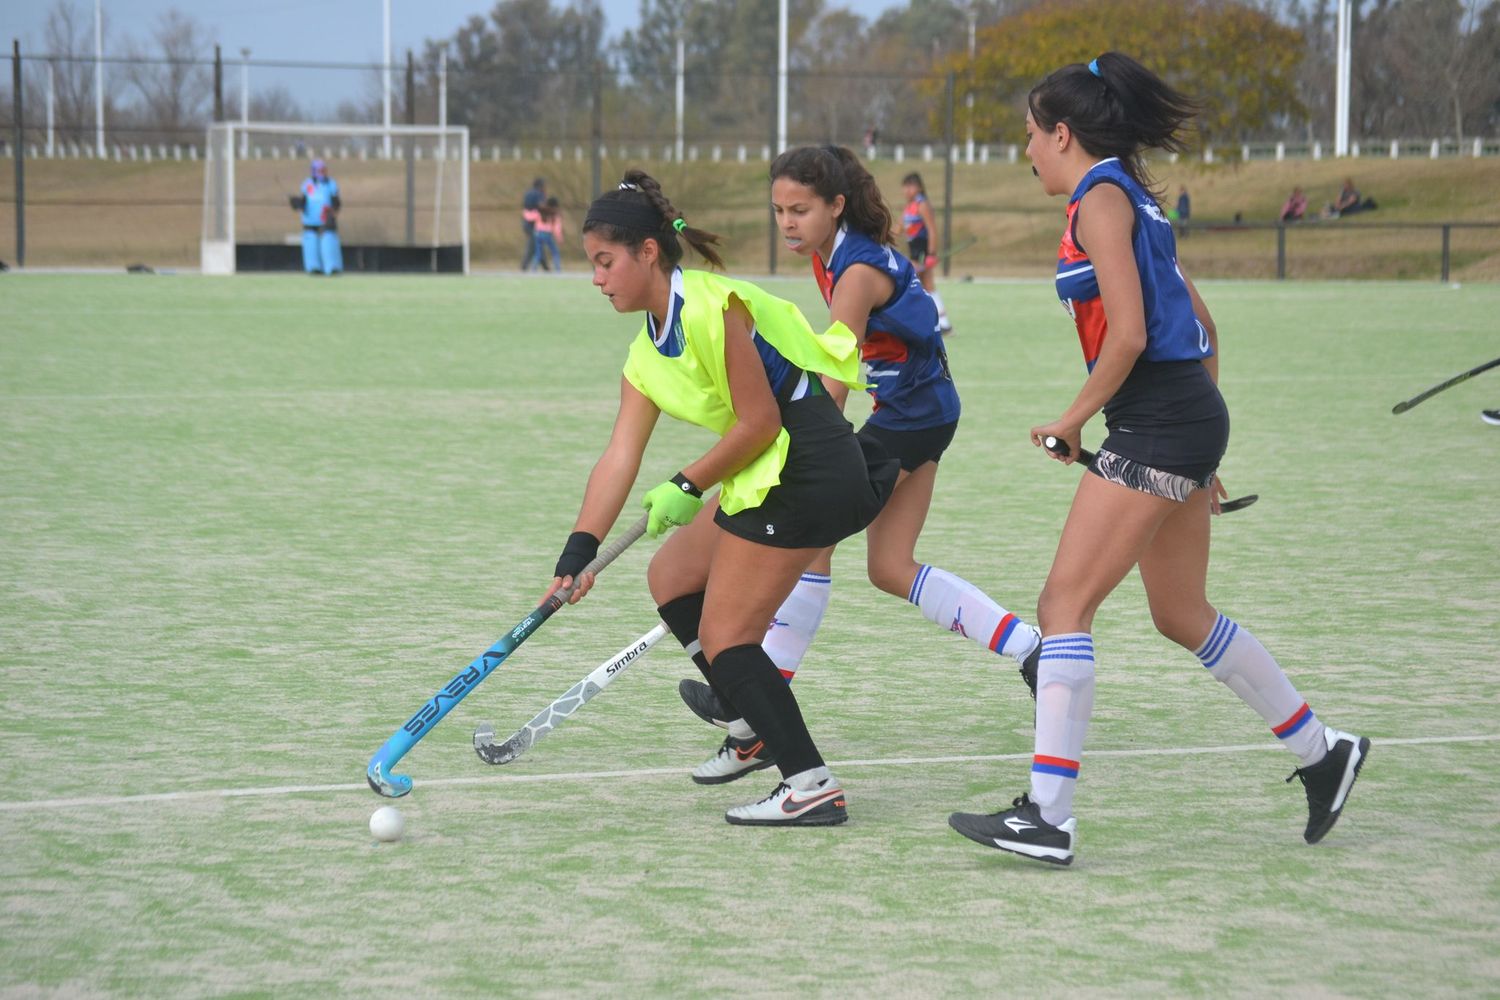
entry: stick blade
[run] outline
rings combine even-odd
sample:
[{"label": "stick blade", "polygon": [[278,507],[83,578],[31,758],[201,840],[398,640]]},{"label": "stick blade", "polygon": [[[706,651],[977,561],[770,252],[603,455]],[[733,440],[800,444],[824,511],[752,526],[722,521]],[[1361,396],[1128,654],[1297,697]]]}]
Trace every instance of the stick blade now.
[{"label": "stick blade", "polygon": [[1224,501],[1220,505],[1220,512],[1225,513],[1232,512],[1244,509],[1252,505],[1259,500],[1258,494],[1251,494],[1236,499]]},{"label": "stick blade", "polygon": [[532,742],[532,734],[525,728],[501,743],[495,742],[493,725],[483,723],[474,733],[473,742],[475,751],[479,758],[487,764],[496,765],[506,764],[517,758],[529,748]]}]

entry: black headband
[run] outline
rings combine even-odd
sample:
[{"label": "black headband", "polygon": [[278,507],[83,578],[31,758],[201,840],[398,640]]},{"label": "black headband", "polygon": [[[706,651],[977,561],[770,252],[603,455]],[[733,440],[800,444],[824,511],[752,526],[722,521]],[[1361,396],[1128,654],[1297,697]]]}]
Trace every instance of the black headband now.
[{"label": "black headband", "polygon": [[585,228],[597,222],[628,230],[650,234],[660,233],[668,228],[661,214],[650,202],[641,199],[601,196],[590,205],[585,220]]}]

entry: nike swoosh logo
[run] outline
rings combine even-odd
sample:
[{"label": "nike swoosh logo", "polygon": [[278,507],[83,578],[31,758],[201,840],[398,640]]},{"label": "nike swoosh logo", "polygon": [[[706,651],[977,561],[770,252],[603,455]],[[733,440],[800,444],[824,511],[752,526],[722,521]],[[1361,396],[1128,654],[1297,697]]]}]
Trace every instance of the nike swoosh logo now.
[{"label": "nike swoosh logo", "polygon": [[784,800],[782,806],[783,813],[792,814],[822,803],[823,801],[833,798],[841,797],[843,793],[842,789],[833,789],[808,799],[798,801],[795,791]]},{"label": "nike swoosh logo", "polygon": [[1004,825],[1016,833],[1020,833],[1028,829],[1036,829],[1036,825],[1015,817],[1004,819]]},{"label": "nike swoosh logo", "polygon": [[764,745],[763,741],[758,741],[749,748],[734,748],[736,756],[741,763],[757,757],[759,752],[763,749]]}]

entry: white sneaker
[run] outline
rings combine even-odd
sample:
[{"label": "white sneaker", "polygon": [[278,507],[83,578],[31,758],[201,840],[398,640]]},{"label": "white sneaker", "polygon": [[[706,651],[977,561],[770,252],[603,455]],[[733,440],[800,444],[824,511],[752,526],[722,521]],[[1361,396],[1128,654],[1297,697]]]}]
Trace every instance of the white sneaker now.
[{"label": "white sneaker", "polygon": [[744,740],[729,735],[714,756],[698,766],[692,773],[692,781],[701,784],[719,784],[733,781],[746,774],[772,766],[775,762],[774,755],[757,735]]},{"label": "white sneaker", "polygon": [[829,778],[810,791],[799,791],[784,782],[779,783],[770,795],[758,802],[732,808],[726,812],[726,821],[735,825],[800,826],[820,826],[841,824],[847,820],[845,793],[835,779]]}]

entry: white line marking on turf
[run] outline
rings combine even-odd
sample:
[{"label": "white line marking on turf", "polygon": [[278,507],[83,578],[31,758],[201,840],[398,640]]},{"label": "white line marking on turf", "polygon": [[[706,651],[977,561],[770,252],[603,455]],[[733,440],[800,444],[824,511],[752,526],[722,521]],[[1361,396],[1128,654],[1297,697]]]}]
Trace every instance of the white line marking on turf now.
[{"label": "white line marking on turf", "polygon": [[[197,790],[129,795],[0,802],[0,813],[148,803],[338,792],[368,791],[368,784],[293,785]],[[423,779],[417,783],[420,788],[498,784],[579,781],[621,778],[681,777],[687,770],[685,766],[608,771],[556,772],[541,774],[511,774]],[[830,768],[871,767],[959,763],[979,763],[1030,760],[1032,753],[858,759],[827,762]],[[1281,744],[1255,744],[1181,748],[1147,748],[1088,751],[1086,756],[1127,758],[1159,756],[1180,756],[1282,750]],[[1374,746],[1385,747],[1500,741],[1500,734],[1410,738],[1372,738]]]}]

